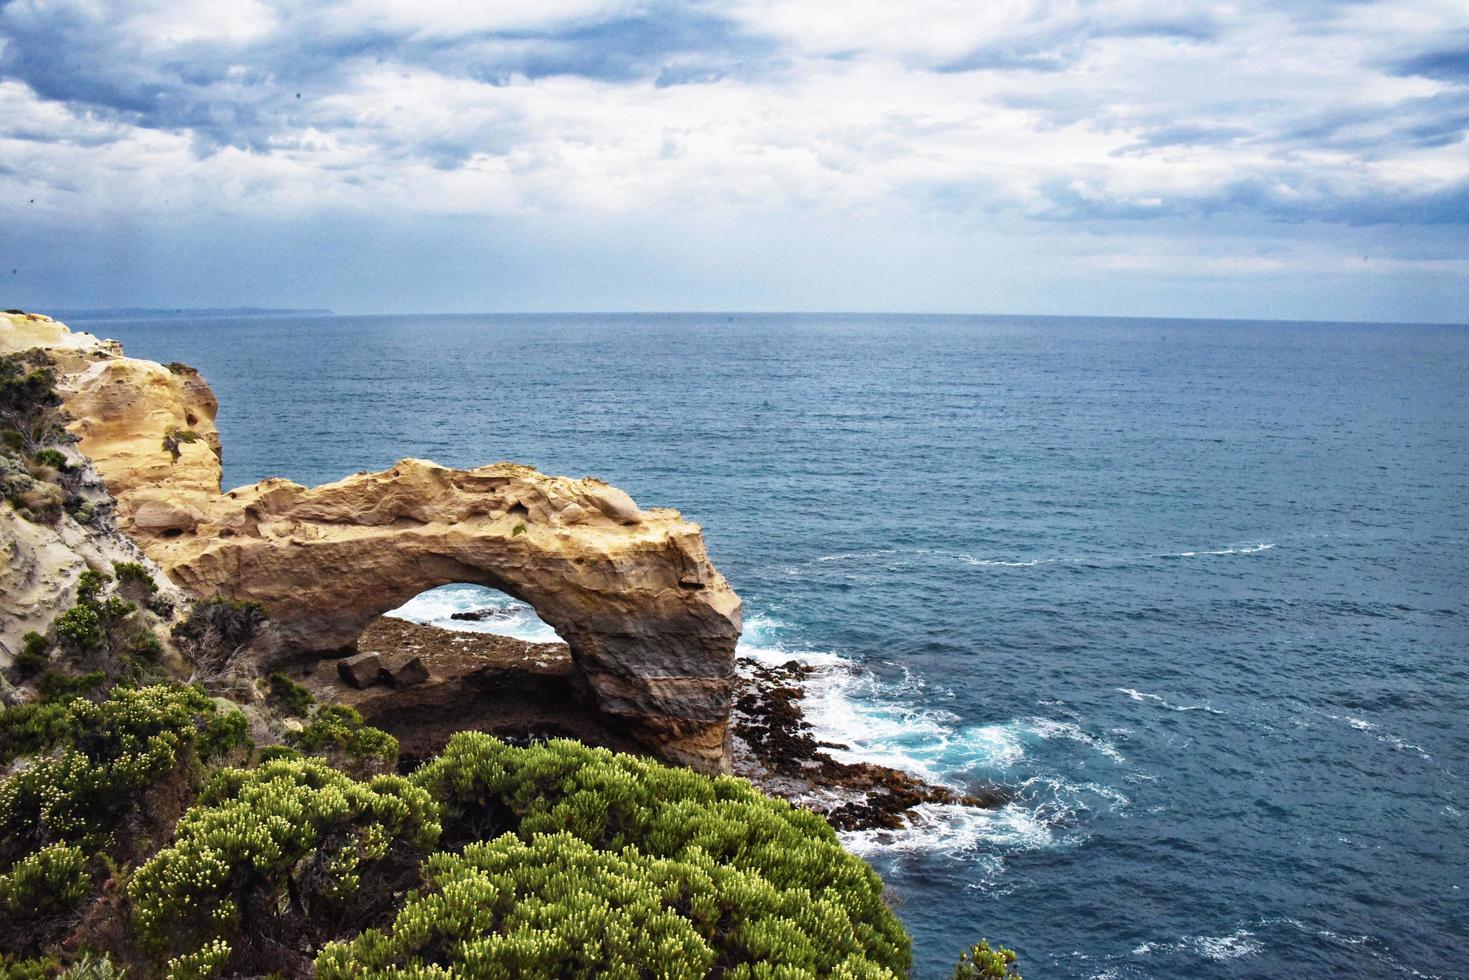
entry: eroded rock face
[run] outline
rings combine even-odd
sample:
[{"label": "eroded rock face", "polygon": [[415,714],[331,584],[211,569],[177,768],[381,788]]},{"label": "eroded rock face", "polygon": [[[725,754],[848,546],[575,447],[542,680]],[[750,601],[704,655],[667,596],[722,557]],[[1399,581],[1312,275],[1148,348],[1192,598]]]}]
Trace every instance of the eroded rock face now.
[{"label": "eroded rock face", "polygon": [[428,588],[462,582],[488,585],[525,601],[567,641],[577,673],[577,685],[601,713],[624,722],[633,735],[668,760],[711,771],[729,768],[728,725],[735,645],[740,629],[740,600],[706,556],[700,528],[672,510],[641,510],[627,494],[595,479],[568,479],[505,462],[464,472],[409,458],[388,470],[309,488],[279,478],[221,493],[215,398],[195,371],[122,357],[114,346],[92,339],[61,386],[80,443],[117,500],[117,521],[176,582],[200,596],[220,594],[264,603],[289,653],[324,654],[350,650],[368,623]]}]

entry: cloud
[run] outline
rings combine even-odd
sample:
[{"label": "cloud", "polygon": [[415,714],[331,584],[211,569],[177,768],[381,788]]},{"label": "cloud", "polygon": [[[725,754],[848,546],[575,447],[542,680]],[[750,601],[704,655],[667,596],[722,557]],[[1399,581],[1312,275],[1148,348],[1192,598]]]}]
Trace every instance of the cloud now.
[{"label": "cloud", "polygon": [[313,99],[350,87],[355,76],[387,63],[495,85],[565,75],[616,82],[633,82],[662,77],[666,85],[736,74],[742,62],[766,56],[770,45],[745,35],[729,20],[675,4],[641,5],[570,0],[544,5],[350,2],[303,9],[254,1],[206,0],[191,4],[14,0],[0,7],[0,75],[23,82],[43,98],[105,114],[145,128],[190,132],[205,151],[227,145],[265,152],[277,135],[310,124]]},{"label": "cloud", "polygon": [[[964,239],[1002,222],[1020,234],[1111,236],[1112,252],[1174,225],[1244,228],[1261,237],[1304,235],[1304,227],[1444,229],[1468,224],[1469,12],[1459,0],[1313,0],[1285,6],[1260,0],[1182,8],[1164,0],[917,0],[904,6],[873,0],[550,0],[542,4],[345,0],[305,6],[277,0],[9,0],[0,12],[0,220],[37,212],[84,221],[182,213],[262,216],[297,222],[351,214],[371,220],[540,221],[568,231],[636,217],[681,235],[695,214],[720,227],[829,227],[832,250],[860,224]],[[1434,258],[1457,263],[1469,247],[1434,237]]]}]

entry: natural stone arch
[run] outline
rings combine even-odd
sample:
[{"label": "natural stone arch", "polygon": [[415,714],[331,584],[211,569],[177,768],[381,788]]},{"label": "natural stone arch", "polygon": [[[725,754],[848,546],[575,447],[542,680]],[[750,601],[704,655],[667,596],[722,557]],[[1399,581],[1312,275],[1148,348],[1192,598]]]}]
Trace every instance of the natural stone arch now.
[{"label": "natural stone arch", "polygon": [[633,735],[669,759],[704,769],[724,769],[734,648],[740,629],[739,599],[707,559],[699,529],[672,511],[639,511],[624,494],[597,481],[547,477],[530,468],[505,464],[459,471],[408,459],[382,473],[362,474],[313,489],[273,479],[210,500],[200,521],[180,510],[182,527],[149,528],[143,546],[181,585],[200,595],[223,594],[264,603],[287,652],[325,654],[348,652],[368,623],[430,588],[460,582],[489,586],[528,604],[565,640],[597,711],[625,722]]}]

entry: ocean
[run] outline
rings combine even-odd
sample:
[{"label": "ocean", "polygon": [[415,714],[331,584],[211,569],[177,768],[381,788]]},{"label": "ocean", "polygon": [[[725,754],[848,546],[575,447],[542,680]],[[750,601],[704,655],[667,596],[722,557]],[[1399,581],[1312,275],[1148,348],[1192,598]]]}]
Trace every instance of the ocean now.
[{"label": "ocean", "polygon": [[[745,655],[821,665],[807,707],[819,734],[866,758],[960,787],[998,783],[1015,798],[996,812],[927,807],[913,831],[847,834],[846,842],[881,872],[915,941],[915,978],[946,977],[960,951],[982,936],[1017,949],[1026,978],[1469,977],[1469,332],[1465,327],[1067,318],[702,314],[698,315],[393,316],[71,321],[122,341],[131,355],[198,366],[220,396],[226,487],[278,475],[311,485],[415,455],[462,467],[509,459],[567,476],[596,475],[629,491],[642,506],[673,506],[703,525],[710,555],[746,602]],[[432,622],[492,599],[461,585],[417,599],[399,614]],[[504,616],[481,626],[544,640],[551,634],[529,611],[506,602]]]}]

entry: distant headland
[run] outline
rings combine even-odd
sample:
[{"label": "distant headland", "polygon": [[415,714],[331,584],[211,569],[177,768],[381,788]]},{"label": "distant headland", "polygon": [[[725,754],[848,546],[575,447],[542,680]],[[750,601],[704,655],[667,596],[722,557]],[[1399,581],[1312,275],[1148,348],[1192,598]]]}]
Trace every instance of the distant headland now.
[{"label": "distant headland", "polygon": [[57,319],[108,319],[204,317],[208,318],[286,316],[334,316],[333,310],[321,308],[274,308],[252,307],[214,308],[157,308],[124,307],[118,308],[57,310]]}]

